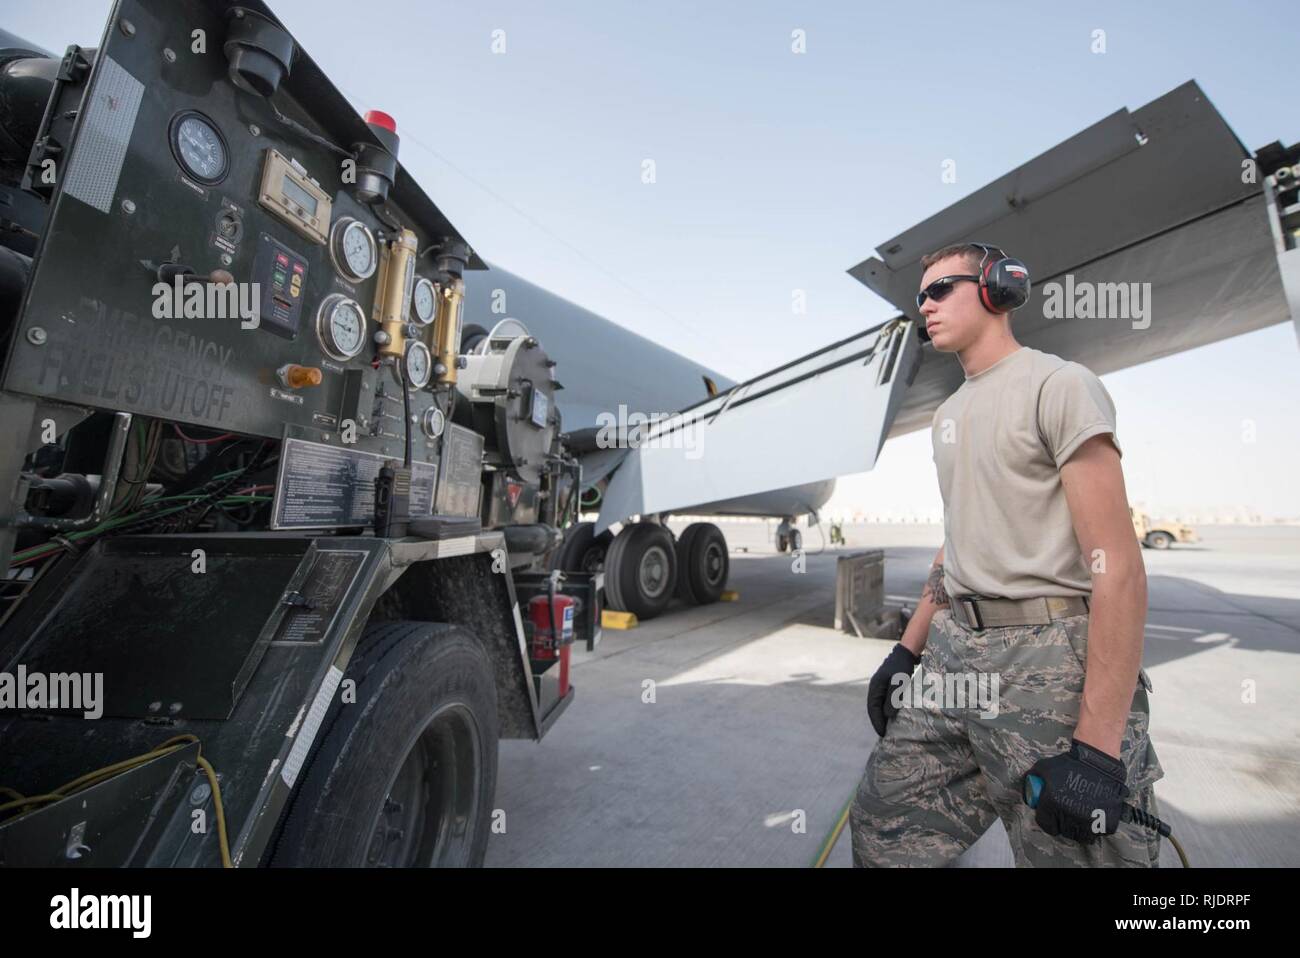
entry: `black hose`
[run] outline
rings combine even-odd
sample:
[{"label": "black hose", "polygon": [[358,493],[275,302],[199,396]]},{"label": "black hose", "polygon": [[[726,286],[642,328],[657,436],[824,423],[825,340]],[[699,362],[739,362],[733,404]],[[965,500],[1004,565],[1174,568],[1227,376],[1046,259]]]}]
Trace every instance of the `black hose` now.
[{"label": "black hose", "polygon": [[403,399],[404,417],[403,415],[405,440],[404,445],[404,466],[409,469],[412,464],[412,439],[410,394],[409,383],[404,372],[402,378]]}]

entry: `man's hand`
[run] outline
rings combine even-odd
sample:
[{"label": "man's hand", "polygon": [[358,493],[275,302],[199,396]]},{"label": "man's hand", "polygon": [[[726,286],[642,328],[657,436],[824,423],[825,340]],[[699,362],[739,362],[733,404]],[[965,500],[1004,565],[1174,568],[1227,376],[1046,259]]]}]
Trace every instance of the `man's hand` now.
[{"label": "man's hand", "polygon": [[1114,834],[1120,822],[1124,799],[1130,794],[1125,784],[1125,771],[1123,762],[1075,739],[1069,751],[1037,762],[1027,773],[1041,777],[1044,785],[1036,806],[1036,823],[1049,835],[1065,837],[1085,844],[1095,843],[1103,835]]},{"label": "man's hand", "polygon": [[920,660],[920,656],[915,655],[902,644],[897,643],[870,681],[868,693],[868,714],[872,725],[878,736],[884,737],[888,721],[896,717],[898,710],[891,701],[891,693],[896,684],[893,677],[900,674],[909,679]]}]

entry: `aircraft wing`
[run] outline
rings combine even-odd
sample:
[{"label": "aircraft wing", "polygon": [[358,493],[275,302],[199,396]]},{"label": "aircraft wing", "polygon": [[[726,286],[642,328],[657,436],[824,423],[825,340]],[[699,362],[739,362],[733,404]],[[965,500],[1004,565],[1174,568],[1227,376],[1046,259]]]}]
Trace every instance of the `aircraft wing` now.
[{"label": "aircraft wing", "polygon": [[[1189,81],[1133,113],[1122,109],[941,212],[882,244],[875,255],[848,271],[911,318],[920,319],[915,303],[923,255],[950,243],[974,240],[998,245],[1028,265],[1035,287],[1028,304],[1014,314],[1013,329],[1019,342],[1079,362],[1101,375],[1281,322],[1300,310],[1295,301],[1300,251],[1287,249],[1260,170],[1251,171],[1251,156],[1195,82]],[[963,382],[960,364],[926,344],[919,373],[891,427],[891,436],[930,426],[934,409]],[[1125,318],[1086,318],[1079,296],[1088,284],[1136,284],[1148,315],[1135,316],[1131,300]],[[1060,297],[1048,296],[1055,283]]]},{"label": "aircraft wing", "polygon": [[[596,533],[633,515],[680,511],[696,506],[816,482],[872,469],[915,369],[920,346],[914,323],[902,319],[879,329],[849,337],[735,387],[725,393],[658,421],[629,423],[630,448],[604,491]],[[619,442],[620,430],[611,429],[603,442]]]}]

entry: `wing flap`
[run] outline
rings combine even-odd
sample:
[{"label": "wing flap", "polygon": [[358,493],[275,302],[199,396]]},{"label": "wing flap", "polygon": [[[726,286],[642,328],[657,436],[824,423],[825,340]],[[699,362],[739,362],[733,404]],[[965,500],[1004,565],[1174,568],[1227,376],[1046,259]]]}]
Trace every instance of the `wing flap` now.
[{"label": "wing flap", "polygon": [[873,467],[915,368],[920,345],[913,323],[900,321],[869,333],[861,333],[740,385],[715,398],[634,430],[634,445],[605,489],[596,533],[631,516],[667,512],[866,471]]},{"label": "wing flap", "polygon": [[[1280,266],[1283,253],[1270,218],[1275,216],[1260,170],[1251,175],[1251,156],[1196,83],[1188,82],[1132,113],[1121,110],[887,242],[848,272],[911,318],[920,319],[915,304],[923,254],[951,243],[975,240],[999,245],[1028,264],[1035,287],[1029,303],[1015,313],[1012,327],[1020,343],[1080,362],[1100,375],[1286,321],[1292,315]],[[935,408],[963,382],[958,361],[925,345],[920,372],[890,430],[897,435],[928,426]],[[1138,315],[1133,298],[1123,316],[1076,309],[1075,290],[1108,290],[1118,285],[1140,297],[1146,315]]]}]

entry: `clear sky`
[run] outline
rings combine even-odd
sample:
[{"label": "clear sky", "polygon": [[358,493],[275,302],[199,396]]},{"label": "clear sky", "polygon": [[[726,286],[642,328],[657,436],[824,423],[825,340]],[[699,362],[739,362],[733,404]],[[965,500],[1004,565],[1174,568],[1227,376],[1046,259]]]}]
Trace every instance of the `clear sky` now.
[{"label": "clear sky", "polygon": [[[1278,2],[1087,3],[596,2],[478,0],[456,4],[402,0],[280,0],[270,5],[360,111],[375,106],[396,116],[405,164],[480,253],[504,267],[738,380],[892,316],[894,311],[844,272],[884,241],[1123,106],[1134,110],[1189,79],[1196,79],[1248,148],[1300,139],[1300,115],[1290,77],[1300,26]],[[1294,327],[1286,324],[1102,378],[1116,402],[1130,495],[1158,514],[1232,508],[1265,516],[1300,516],[1300,352]],[[831,511],[928,515],[942,511],[926,432],[889,441],[874,474],[841,480]],[[58,53],[70,42],[96,45],[110,4],[101,0],[6,4],[3,26]],[[791,315],[794,289],[807,291],[807,314]],[[945,159],[956,160],[956,183],[941,181]],[[794,30],[804,30],[806,53],[791,52]],[[1091,52],[1097,29],[1105,30],[1106,52]],[[655,183],[643,183],[644,160],[654,161]],[[1244,441],[1244,419],[1253,422],[1254,442]],[[1023,121],[1005,123],[1008,102]]]}]

